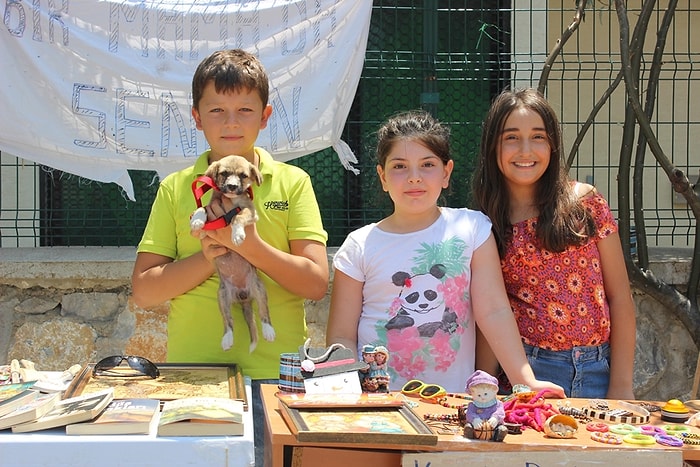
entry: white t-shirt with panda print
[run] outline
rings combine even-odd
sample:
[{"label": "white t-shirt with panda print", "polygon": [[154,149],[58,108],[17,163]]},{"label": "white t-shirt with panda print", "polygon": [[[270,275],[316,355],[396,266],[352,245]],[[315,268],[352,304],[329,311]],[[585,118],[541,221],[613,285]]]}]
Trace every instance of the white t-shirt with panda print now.
[{"label": "white t-shirt with panda print", "polygon": [[358,356],[364,345],[385,345],[389,351],[388,369],[391,390],[399,390],[407,381],[414,379],[441,385],[449,392],[464,392],[466,380],[474,372],[475,326],[470,300],[471,260],[474,250],[487,240],[491,232],[491,223],[484,214],[473,210],[442,207],[439,218],[429,227],[420,231],[404,234],[391,233],[380,230],[376,224],[370,224],[350,233],[334,257],[333,265],[336,269],[363,283],[363,306],[358,328]]}]

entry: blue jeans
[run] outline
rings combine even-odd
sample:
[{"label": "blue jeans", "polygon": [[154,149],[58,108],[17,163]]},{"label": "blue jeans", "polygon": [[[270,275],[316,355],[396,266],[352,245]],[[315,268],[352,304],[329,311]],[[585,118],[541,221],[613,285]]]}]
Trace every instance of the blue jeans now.
[{"label": "blue jeans", "polygon": [[279,379],[261,379],[259,380],[251,380],[252,404],[254,428],[254,439],[255,467],[262,467],[264,464],[264,455],[265,451],[264,440],[265,418],[264,413],[264,408],[261,395],[260,384],[279,384]]},{"label": "blue jeans", "polygon": [[606,398],[610,375],[610,352],[609,343],[598,346],[573,347],[570,351],[552,351],[524,344],[525,353],[537,379],[549,381],[562,386],[567,396],[575,398]]}]

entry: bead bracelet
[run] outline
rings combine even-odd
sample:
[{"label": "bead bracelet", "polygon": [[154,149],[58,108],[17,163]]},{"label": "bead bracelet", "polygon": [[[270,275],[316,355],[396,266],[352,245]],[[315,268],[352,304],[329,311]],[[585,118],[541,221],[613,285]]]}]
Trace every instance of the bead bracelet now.
[{"label": "bead bracelet", "polygon": [[607,432],[609,431],[609,427],[607,424],[600,422],[589,422],[586,426],[587,431],[594,432]]},{"label": "bead bracelet", "polygon": [[672,447],[682,447],[684,443],[683,440],[675,436],[661,434],[657,434],[655,437],[656,442],[662,445]]},{"label": "bead bracelet", "polygon": [[651,436],[662,435],[667,435],[667,432],[662,428],[657,426],[649,425],[644,425],[640,427],[641,431],[642,434],[651,435]]},{"label": "bead bracelet", "polygon": [[646,435],[639,433],[629,433],[631,434],[624,435],[622,439],[625,442],[631,444],[647,445],[656,444],[656,440],[654,436]]},{"label": "bead bracelet", "polygon": [[684,444],[693,445],[700,445],[700,435],[693,433],[685,432],[681,432],[680,435],[681,439],[683,440]]},{"label": "bead bracelet", "polygon": [[667,433],[667,434],[676,435],[690,431],[689,428],[683,425],[664,425],[663,428]]},{"label": "bead bracelet", "polygon": [[457,414],[446,414],[428,413],[423,415],[425,420],[440,421],[453,422],[459,420]]},{"label": "bead bracelet", "polygon": [[609,426],[609,431],[616,434],[622,435],[626,435],[631,434],[640,433],[640,429],[632,425],[628,424],[618,424]]},{"label": "bead bracelet", "polygon": [[593,431],[595,432],[591,432],[591,439],[598,442],[617,445],[622,444],[623,441],[621,437],[613,433],[607,432]]}]

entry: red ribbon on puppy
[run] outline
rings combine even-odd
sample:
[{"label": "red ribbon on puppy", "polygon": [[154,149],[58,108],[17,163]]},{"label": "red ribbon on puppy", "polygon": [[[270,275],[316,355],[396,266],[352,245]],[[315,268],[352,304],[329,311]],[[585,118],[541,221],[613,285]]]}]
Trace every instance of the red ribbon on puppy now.
[{"label": "red ribbon on puppy", "polygon": [[[192,184],[192,189],[198,209],[202,207],[202,203],[201,199],[205,193],[212,189],[216,191],[220,191],[219,188],[211,177],[205,176],[199,176]],[[214,220],[207,220],[204,225],[203,230],[215,230],[226,227],[236,215],[241,211],[241,207],[236,207],[222,216]],[[247,193],[251,200],[253,199],[253,193],[251,188],[249,186]]]}]

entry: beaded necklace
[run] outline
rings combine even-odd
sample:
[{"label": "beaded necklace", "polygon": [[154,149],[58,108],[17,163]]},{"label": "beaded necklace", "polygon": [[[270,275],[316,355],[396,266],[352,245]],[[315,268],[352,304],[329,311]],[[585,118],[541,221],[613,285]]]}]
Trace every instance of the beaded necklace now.
[{"label": "beaded necklace", "polygon": [[436,400],[437,403],[444,407],[454,409],[458,409],[467,404],[465,403],[456,405],[448,403],[448,398],[454,398],[468,400],[472,400],[472,396],[462,394],[448,393],[443,397]]}]

